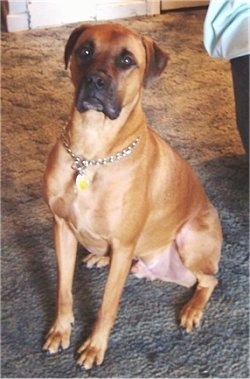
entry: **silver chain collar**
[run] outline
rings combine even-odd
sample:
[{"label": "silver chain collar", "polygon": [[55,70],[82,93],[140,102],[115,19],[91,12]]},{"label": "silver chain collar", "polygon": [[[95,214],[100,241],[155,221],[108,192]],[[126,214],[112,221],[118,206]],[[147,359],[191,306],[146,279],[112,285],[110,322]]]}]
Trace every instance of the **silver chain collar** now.
[{"label": "silver chain collar", "polygon": [[88,160],[82,156],[80,155],[76,155],[72,150],[68,141],[68,139],[65,133],[65,131],[63,131],[61,135],[61,139],[64,146],[69,155],[73,158],[74,161],[72,165],[71,168],[79,173],[77,174],[84,175],[85,171],[88,167],[99,166],[101,166],[116,162],[132,154],[132,153],[139,142],[141,137],[137,137],[134,141],[121,151],[114,154],[105,158],[100,158],[96,160]]}]

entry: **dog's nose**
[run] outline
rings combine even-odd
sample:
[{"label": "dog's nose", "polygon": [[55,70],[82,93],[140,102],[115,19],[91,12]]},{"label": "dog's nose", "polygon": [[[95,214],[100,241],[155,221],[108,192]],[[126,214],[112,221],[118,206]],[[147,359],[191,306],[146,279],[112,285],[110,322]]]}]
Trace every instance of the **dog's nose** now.
[{"label": "dog's nose", "polygon": [[108,85],[108,80],[104,75],[104,74],[99,73],[101,74],[91,74],[87,75],[86,82],[87,82],[87,86],[91,89],[95,89],[99,90],[106,89]]}]

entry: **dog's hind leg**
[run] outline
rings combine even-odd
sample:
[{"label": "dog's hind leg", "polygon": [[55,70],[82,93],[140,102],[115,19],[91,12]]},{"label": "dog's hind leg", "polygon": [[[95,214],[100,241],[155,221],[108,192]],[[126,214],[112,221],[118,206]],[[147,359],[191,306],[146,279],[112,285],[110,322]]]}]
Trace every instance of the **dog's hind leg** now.
[{"label": "dog's hind leg", "polygon": [[43,346],[43,350],[52,354],[69,347],[72,324],[74,320],[72,307],[73,303],[72,296],[72,285],[76,256],[77,246],[77,242],[71,230],[63,218],[62,219],[55,217],[54,226],[54,233],[58,273],[58,283],[57,306],[57,314],[54,322],[46,337],[46,341]]},{"label": "dog's hind leg", "polygon": [[192,330],[193,327],[199,326],[203,313],[205,307],[218,281],[215,276],[218,269],[218,265],[219,261],[222,242],[222,236],[220,223],[216,212],[214,208],[210,207],[198,217],[187,224],[183,227],[176,240],[179,252],[183,262],[186,267],[191,270],[196,277],[198,282],[193,296],[189,302],[184,306],[180,313],[180,325],[185,328],[188,332]]},{"label": "dog's hind leg", "polygon": [[197,275],[198,283],[194,294],[190,301],[183,307],[180,313],[180,326],[186,329],[187,332],[190,332],[194,327],[198,327],[202,318],[204,309],[218,281],[213,275],[206,275],[200,274],[202,275]]}]

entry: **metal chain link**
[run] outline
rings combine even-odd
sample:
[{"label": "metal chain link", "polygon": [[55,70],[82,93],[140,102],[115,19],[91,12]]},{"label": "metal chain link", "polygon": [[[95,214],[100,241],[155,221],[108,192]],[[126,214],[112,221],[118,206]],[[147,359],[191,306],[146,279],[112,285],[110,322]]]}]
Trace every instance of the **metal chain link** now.
[{"label": "metal chain link", "polygon": [[61,135],[61,139],[64,146],[69,155],[73,158],[74,161],[71,167],[76,171],[78,171],[78,173],[83,174],[87,167],[92,166],[100,166],[112,163],[120,160],[130,155],[138,144],[140,140],[140,136],[135,139],[134,141],[121,151],[114,154],[105,158],[101,158],[96,160],[88,160],[82,156],[78,155],[75,154],[70,147],[65,131],[63,131]]}]

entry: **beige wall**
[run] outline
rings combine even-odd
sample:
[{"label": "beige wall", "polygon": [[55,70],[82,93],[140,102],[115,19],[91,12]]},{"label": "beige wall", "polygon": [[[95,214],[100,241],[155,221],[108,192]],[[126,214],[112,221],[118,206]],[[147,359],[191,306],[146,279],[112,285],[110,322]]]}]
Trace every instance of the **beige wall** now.
[{"label": "beige wall", "polygon": [[201,6],[208,5],[209,1],[210,0],[161,0],[161,9],[164,10],[168,10],[181,8],[190,7]]},{"label": "beige wall", "polygon": [[42,27],[54,26],[83,21],[116,19],[141,15],[148,15],[159,14],[161,10],[173,9],[181,7],[205,5],[208,4],[208,0],[119,0],[17,0],[9,0],[9,6],[10,10],[7,19],[8,30],[13,31],[24,30]]}]

